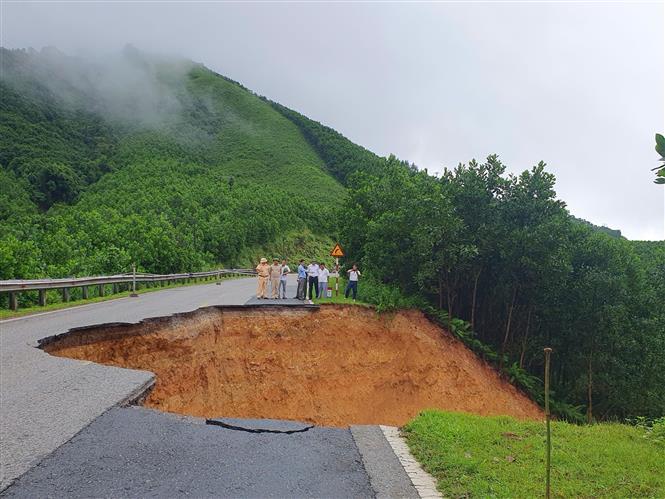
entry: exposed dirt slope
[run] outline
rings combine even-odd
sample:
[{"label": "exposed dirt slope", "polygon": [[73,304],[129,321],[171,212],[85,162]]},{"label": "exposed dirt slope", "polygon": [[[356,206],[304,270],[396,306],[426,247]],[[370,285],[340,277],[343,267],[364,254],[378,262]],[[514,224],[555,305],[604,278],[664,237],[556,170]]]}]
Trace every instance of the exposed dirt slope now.
[{"label": "exposed dirt slope", "polygon": [[377,315],[374,311],[358,307],[327,306],[318,310],[209,308],[170,318],[159,319],[132,326],[127,325],[75,332],[44,348],[55,355],[95,361],[100,363],[149,370],[157,374],[156,386],[145,403],[148,407],[195,416],[296,419],[322,425],[377,424],[402,425],[426,408],[469,412],[481,415],[509,415],[522,419],[540,418],[542,414],[539,407],[480,360],[460,342],[416,311]]}]

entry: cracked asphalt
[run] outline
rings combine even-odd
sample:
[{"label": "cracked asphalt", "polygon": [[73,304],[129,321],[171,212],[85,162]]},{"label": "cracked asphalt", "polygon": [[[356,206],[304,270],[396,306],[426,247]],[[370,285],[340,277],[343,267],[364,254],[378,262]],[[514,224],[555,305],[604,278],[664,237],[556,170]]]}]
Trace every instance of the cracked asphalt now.
[{"label": "cracked asphalt", "polygon": [[[0,489],[2,497],[166,497],[183,496],[206,497],[418,497],[409,479],[377,427],[321,428],[290,421],[221,419],[210,421],[164,413],[140,407],[118,407],[146,389],[155,379],[151,373],[50,356],[36,347],[39,340],[78,327],[114,322],[136,323],[146,318],[164,316],[214,305],[240,305],[250,302],[256,286],[255,279],[242,279],[166,290],[12,320],[0,321]],[[289,281],[288,296],[295,292],[295,279]]]},{"label": "cracked asphalt", "polygon": [[175,415],[138,407],[112,408],[22,477],[6,491],[6,497],[171,497],[175,496],[256,498],[261,497],[374,497],[374,493],[349,429],[315,427],[300,433],[258,433],[203,424],[203,420]]}]

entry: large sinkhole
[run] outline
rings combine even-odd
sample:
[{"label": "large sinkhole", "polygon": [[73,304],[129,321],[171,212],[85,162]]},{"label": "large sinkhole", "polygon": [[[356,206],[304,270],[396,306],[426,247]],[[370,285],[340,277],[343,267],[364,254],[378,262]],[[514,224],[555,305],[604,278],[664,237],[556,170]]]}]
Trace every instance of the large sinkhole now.
[{"label": "large sinkhole", "polygon": [[73,331],[45,343],[43,349],[54,355],[91,361],[103,364],[151,371],[156,374],[155,386],[144,402],[146,406],[169,412],[209,418],[223,417],[289,419],[330,426],[346,426],[352,424],[377,424],[402,425],[426,408],[468,412],[484,415],[509,415],[522,419],[540,418],[541,412],[537,405],[499,376],[460,342],[416,311],[404,311],[379,315],[375,311],[359,307],[326,306],[321,308],[253,307],[211,307],[169,317],[146,320],[138,324],[113,324]]}]

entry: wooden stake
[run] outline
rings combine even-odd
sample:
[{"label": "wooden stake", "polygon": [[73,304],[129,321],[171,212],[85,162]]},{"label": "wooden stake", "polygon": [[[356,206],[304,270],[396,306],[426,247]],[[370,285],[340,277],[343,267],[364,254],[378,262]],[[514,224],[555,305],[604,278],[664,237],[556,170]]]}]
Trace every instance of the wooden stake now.
[{"label": "wooden stake", "polygon": [[551,463],[551,442],[550,419],[551,421],[549,402],[549,387],[550,381],[549,377],[550,373],[550,357],[552,349],[548,347],[544,348],[545,360],[545,406],[546,428],[546,491],[545,495],[546,499],[550,499],[550,485]]}]

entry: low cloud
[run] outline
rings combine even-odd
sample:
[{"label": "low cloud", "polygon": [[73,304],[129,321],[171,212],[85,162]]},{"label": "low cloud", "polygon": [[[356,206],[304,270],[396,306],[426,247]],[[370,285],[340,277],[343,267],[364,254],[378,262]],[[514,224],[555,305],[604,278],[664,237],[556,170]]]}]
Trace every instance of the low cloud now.
[{"label": "low cloud", "polygon": [[2,80],[22,90],[42,94],[46,91],[69,107],[99,114],[109,120],[151,127],[167,125],[178,119],[185,101],[189,96],[186,90],[187,75],[194,65],[191,61],[165,56],[144,53],[129,45],[119,53],[102,56],[71,57],[52,47],[46,47],[39,51],[31,49],[6,51],[3,58]]}]

